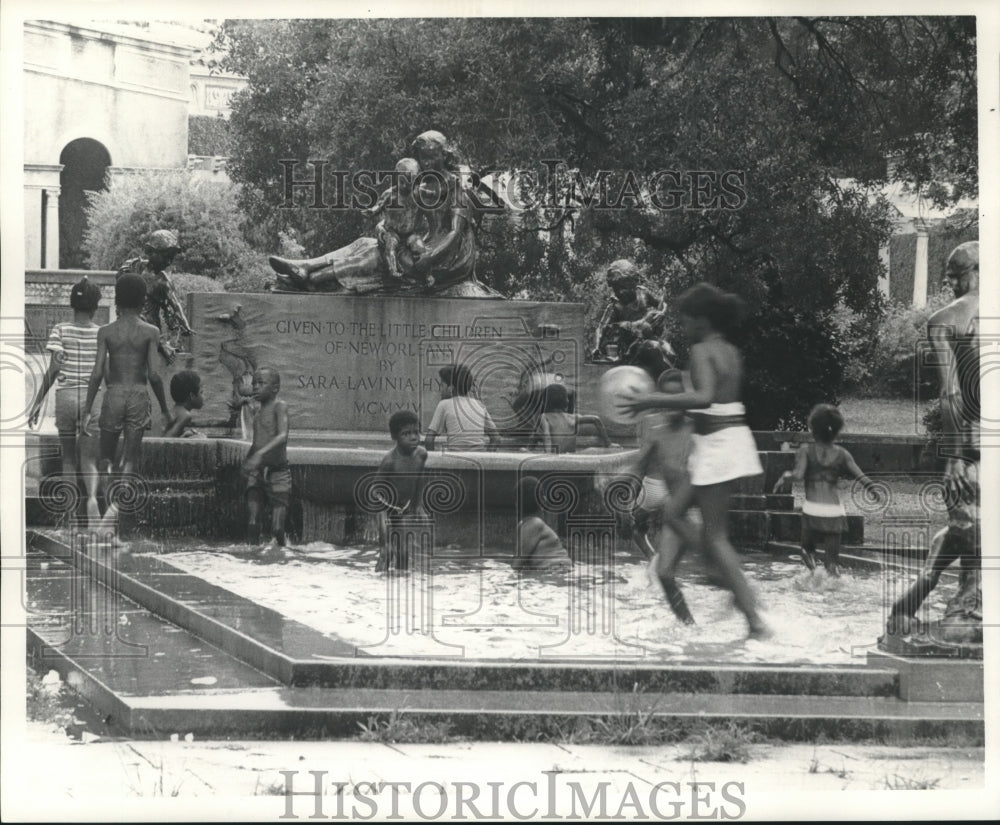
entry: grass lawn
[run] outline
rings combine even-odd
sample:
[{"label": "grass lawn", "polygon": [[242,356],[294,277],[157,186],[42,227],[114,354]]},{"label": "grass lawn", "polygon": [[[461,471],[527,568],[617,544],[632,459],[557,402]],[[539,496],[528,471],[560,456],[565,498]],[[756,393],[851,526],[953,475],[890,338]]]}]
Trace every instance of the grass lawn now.
[{"label": "grass lawn", "polygon": [[921,420],[927,404],[910,399],[850,398],[843,398],[839,406],[845,420],[844,434],[853,434],[926,435],[926,429]]}]

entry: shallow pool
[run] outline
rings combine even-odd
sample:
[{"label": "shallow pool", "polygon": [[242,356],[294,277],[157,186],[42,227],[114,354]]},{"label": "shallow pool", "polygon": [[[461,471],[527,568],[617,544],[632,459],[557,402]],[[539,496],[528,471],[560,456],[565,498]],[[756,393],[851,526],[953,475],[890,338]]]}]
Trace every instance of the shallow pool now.
[{"label": "shallow pool", "polygon": [[[843,664],[862,661],[884,628],[883,604],[913,579],[909,574],[846,571],[840,580],[809,574],[801,564],[762,555],[744,555],[744,567],[776,636],[768,641],[746,641],[746,624],[727,591],[713,585],[696,560],[685,560],[680,573],[687,600],[698,624],[689,628],[676,621],[642,561],[618,553],[609,572],[577,565],[568,577],[516,573],[505,560],[426,559],[422,569],[402,577],[374,573],[375,550],[316,542],[287,551],[280,562],[263,563],[249,555],[246,546],[219,544],[192,548],[179,540],[156,545],[159,559],[313,628],[359,647],[365,653],[375,656],[524,660],[582,658],[675,662],[741,662]],[[926,603],[931,612],[937,614],[955,586],[944,582]]]}]

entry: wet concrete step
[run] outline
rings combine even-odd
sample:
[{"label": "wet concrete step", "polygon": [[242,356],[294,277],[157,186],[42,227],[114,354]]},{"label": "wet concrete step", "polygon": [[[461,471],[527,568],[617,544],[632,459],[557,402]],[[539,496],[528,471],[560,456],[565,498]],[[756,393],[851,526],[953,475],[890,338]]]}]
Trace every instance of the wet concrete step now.
[{"label": "wet concrete step", "polygon": [[278,736],[300,738],[356,738],[360,727],[398,724],[400,720],[431,726],[427,735],[431,741],[446,733],[476,740],[505,741],[564,739],[581,725],[604,727],[614,732],[638,725],[680,736],[704,728],[706,723],[738,723],[766,736],[792,741],[813,741],[821,736],[831,741],[877,740],[891,743],[945,737],[954,743],[981,746],[984,739],[983,704],[972,702],[906,702],[894,697],[831,697],[773,695],[547,691],[351,689],[311,687],[271,687],[211,688],[139,695],[115,692],[81,661],[62,651],[50,655],[46,661],[81,690],[110,726],[134,737],[165,738],[173,733],[215,737]]}]

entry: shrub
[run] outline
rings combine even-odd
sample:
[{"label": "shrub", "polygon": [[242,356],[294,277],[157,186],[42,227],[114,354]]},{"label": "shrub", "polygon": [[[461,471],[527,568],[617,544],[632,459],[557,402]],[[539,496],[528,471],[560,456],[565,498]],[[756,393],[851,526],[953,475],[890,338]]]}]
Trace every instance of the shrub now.
[{"label": "shrub", "polygon": [[229,126],[229,122],[220,116],[202,116],[189,116],[188,123],[188,154],[203,156],[229,156],[231,149]]},{"label": "shrub", "polygon": [[207,276],[183,272],[170,272],[170,278],[175,290],[181,298],[190,293],[215,293],[225,291],[222,285],[217,281]]},{"label": "shrub", "polygon": [[923,398],[931,398],[939,392],[939,380],[933,367],[920,367],[918,383],[915,387],[916,359],[922,344],[927,341],[927,321],[930,315],[953,300],[953,294],[946,288],[929,297],[926,306],[919,308],[891,301],[877,326],[872,345],[868,353],[867,362],[859,367],[855,375],[857,394],[873,397],[913,397],[915,391]]},{"label": "shrub", "polygon": [[84,246],[91,268],[116,270],[126,259],[141,254],[144,240],[153,229],[166,228],[177,231],[182,249],[174,265],[186,272],[218,280],[223,286],[247,291],[262,289],[268,270],[265,257],[253,249],[243,237],[244,219],[236,204],[237,186],[196,179],[184,170],[146,171],[110,177],[107,190],[89,194]]}]

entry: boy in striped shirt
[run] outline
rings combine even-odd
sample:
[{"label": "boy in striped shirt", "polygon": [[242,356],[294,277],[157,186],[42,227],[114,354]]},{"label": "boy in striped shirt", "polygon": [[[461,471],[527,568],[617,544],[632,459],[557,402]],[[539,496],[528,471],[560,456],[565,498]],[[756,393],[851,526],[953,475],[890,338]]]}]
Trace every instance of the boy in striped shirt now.
[{"label": "boy in striped shirt", "polygon": [[[62,470],[64,475],[75,479],[78,471],[83,475],[86,489],[88,521],[96,521],[100,516],[97,500],[98,477],[97,472],[98,441],[87,432],[87,419],[83,415],[88,383],[96,361],[98,326],[93,319],[101,298],[100,289],[85,277],[71,289],[70,302],[74,315],[73,321],[56,324],[50,333],[46,348],[51,354],[50,363],[29,413],[29,426],[37,426],[44,400],[52,386],[56,384],[55,419],[62,450]],[[99,387],[98,396],[104,392]]]}]

